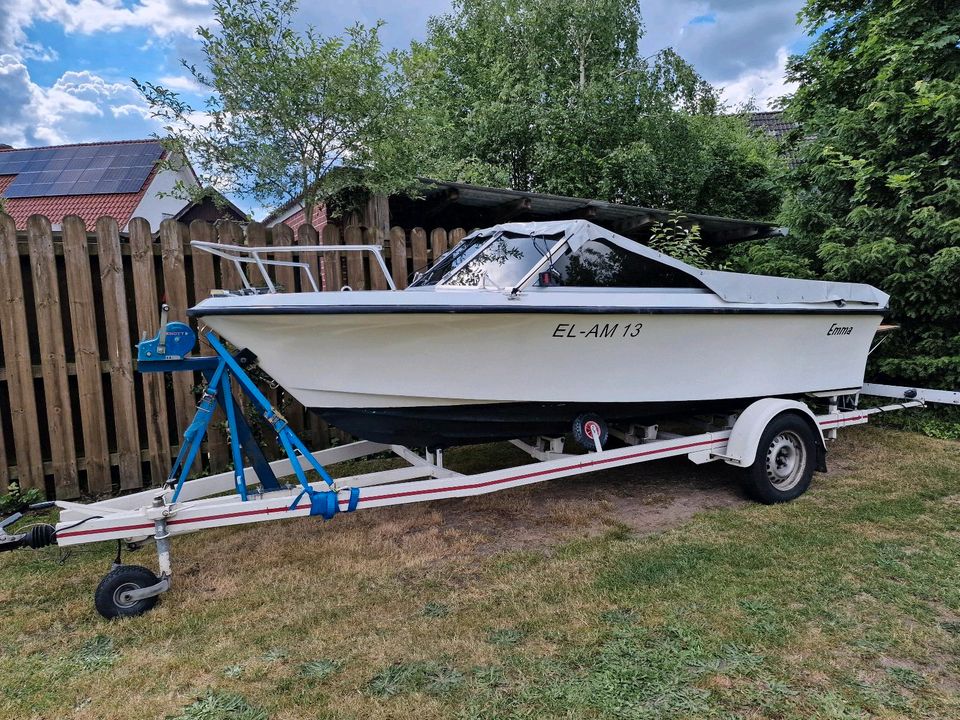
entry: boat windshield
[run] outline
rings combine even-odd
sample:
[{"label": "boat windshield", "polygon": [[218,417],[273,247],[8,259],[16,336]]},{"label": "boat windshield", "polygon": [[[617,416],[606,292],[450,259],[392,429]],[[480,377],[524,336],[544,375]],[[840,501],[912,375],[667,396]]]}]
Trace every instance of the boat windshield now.
[{"label": "boat windshield", "polygon": [[442,257],[436,264],[417,279],[410,287],[432,286],[440,284],[457,287],[487,287],[507,289],[515,286],[544,259],[563,235],[543,236],[512,235],[499,233],[491,239],[490,235],[466,239]]},{"label": "boat windshield", "polygon": [[465,239],[442,256],[435,265],[421,274],[410,286],[413,287],[437,285],[444,277],[459,267],[472,256],[474,252],[491,240],[488,235]]},{"label": "boat windshield", "polygon": [[443,284],[458,287],[493,287],[501,289],[513,288],[546,258],[561,236],[518,236],[503,234],[494,239],[459,270],[445,280]]}]

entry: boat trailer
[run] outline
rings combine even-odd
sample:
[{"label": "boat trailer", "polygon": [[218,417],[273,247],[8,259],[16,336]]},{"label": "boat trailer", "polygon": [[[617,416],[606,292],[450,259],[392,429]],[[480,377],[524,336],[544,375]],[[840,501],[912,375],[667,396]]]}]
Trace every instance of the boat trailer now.
[{"label": "boat trailer", "polygon": [[[829,405],[826,414],[815,414],[807,404],[787,398],[762,398],[736,415],[698,420],[700,433],[680,434],[651,425],[610,428],[597,416],[582,416],[574,423],[573,436],[583,446],[580,453],[566,453],[563,437],[510,441],[536,462],[467,476],[445,467],[443,450],[418,452],[407,447],[363,441],[311,452],[250,377],[256,359],[246,351],[233,352],[211,332],[202,333],[215,355],[191,357],[197,336],[187,324],[165,321],[165,311],[159,334],[138,344],[138,372],[200,371],[207,384],[164,486],[87,504],[56,500],[33,505],[30,509],[60,508],[57,526],[39,525],[20,535],[8,535],[4,529],[20,518],[19,514],[0,522],[0,550],[19,547],[68,546],[104,541],[118,541],[117,558],[93,595],[97,611],[106,618],[138,615],[150,610],[172,583],[171,537],[204,529],[312,516],[330,520],[340,513],[418,502],[467,497],[665,458],[685,456],[697,465],[718,460],[745,469],[752,494],[763,503],[787,501],[805,492],[814,469],[825,470],[826,440],[834,438],[840,428],[867,423],[871,415],[933,403],[960,405],[960,393],[872,384],[823,396]],[[187,479],[218,405],[226,416],[233,470],[191,480]],[[273,432],[286,457],[268,463],[256,442],[235,394],[241,393]],[[403,467],[333,479],[326,467],[388,451],[407,463]],[[157,549],[159,575],[148,568],[120,563],[121,547],[135,548],[152,539]],[[860,394],[898,400],[894,404],[865,408],[857,407]],[[620,447],[605,449],[607,436],[618,438]]]}]

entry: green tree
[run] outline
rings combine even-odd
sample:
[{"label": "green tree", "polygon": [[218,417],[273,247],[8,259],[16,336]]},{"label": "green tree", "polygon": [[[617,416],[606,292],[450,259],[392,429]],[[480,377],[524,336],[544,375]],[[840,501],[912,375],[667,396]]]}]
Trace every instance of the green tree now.
[{"label": "green tree", "polygon": [[420,121],[425,173],[440,178],[661,207],[694,209],[700,212],[766,217],[778,210],[777,159],[773,144],[749,132],[741,117],[723,116],[716,91],[671,49],[645,59],[638,49],[643,29],[638,0],[456,0],[452,13],[430,19],[426,41],[415,44],[405,66]]},{"label": "green tree", "polygon": [[793,174],[783,219],[792,232],[787,263],[808,263],[819,276],[872,283],[892,295],[892,317],[902,326],[879,350],[875,368],[886,378],[956,387],[960,382],[960,46],[960,5],[951,0],[809,0],[799,16],[816,38],[806,54],[792,59],[787,75],[800,86],[788,104],[788,112],[803,128],[795,149],[800,163]]},{"label": "green tree", "polygon": [[667,219],[654,222],[651,227],[650,238],[645,242],[649,247],[671,257],[698,268],[708,268],[712,266],[712,262],[709,250],[701,244],[700,228],[698,224],[690,223],[688,218],[675,211],[671,211]]},{"label": "green tree", "polygon": [[[203,67],[181,61],[207,96],[203,108],[196,108],[176,92],[152,83],[134,81],[156,116],[166,122],[164,141],[171,150],[169,164],[185,156],[191,158],[204,186],[248,196],[265,203],[276,203],[302,196],[308,223],[319,204],[345,187],[362,186],[377,192],[392,191],[406,185],[413,176],[412,158],[401,145],[407,116],[398,54],[384,52],[378,34],[379,25],[369,28],[358,25],[347,29],[342,36],[323,37],[312,27],[300,33],[291,26],[297,0],[214,0],[215,27],[198,29],[205,61]],[[173,192],[187,195],[188,189],[181,184]]]}]

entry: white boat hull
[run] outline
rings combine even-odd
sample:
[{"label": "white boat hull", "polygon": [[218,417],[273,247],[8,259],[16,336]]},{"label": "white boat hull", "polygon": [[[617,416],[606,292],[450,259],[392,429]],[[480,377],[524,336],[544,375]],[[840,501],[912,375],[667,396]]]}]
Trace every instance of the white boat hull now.
[{"label": "white boat hull", "polygon": [[869,347],[882,315],[848,314],[839,309],[836,313],[797,314],[785,313],[555,313],[395,313],[216,315],[203,318],[206,324],[238,347],[248,347],[257,354],[261,367],[305,406],[313,408],[386,408],[440,406],[485,403],[560,402],[584,404],[676,402],[787,395],[860,387]]}]

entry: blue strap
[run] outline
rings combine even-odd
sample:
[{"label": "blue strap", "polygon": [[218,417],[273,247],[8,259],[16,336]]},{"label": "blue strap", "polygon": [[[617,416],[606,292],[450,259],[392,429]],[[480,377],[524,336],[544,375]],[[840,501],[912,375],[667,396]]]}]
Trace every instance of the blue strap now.
[{"label": "blue strap", "polygon": [[360,491],[360,487],[353,487],[349,489],[350,491],[350,496],[347,508],[347,512],[353,512],[356,508],[359,501]]},{"label": "blue strap", "polygon": [[185,442],[191,442],[197,434],[205,432],[209,421],[209,417],[212,413],[216,402],[215,397],[210,395],[205,395],[202,401],[198,407],[194,418],[184,433]]}]

